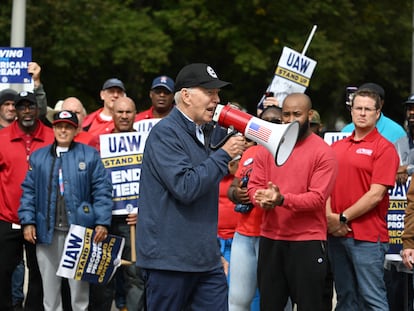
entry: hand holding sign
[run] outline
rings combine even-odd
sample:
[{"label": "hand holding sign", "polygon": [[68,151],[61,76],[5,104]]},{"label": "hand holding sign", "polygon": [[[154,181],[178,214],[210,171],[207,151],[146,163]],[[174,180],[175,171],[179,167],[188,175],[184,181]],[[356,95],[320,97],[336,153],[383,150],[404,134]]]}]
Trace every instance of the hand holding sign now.
[{"label": "hand holding sign", "polygon": [[[282,55],[278,63],[273,80],[265,92],[273,92],[281,107],[286,96],[292,93],[304,93],[306,89],[309,85],[310,79],[315,68],[317,62],[309,58],[304,55],[316,30],[316,26],[315,24],[303,50],[300,54],[292,49],[285,47],[283,48]],[[267,96],[263,96],[257,105],[259,109],[263,109],[262,106],[264,100]]]}]

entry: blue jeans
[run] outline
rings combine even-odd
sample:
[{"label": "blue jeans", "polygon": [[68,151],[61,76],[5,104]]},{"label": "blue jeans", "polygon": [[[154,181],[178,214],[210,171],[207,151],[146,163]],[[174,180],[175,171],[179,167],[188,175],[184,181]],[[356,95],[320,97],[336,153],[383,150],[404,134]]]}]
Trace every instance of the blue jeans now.
[{"label": "blue jeans", "polygon": [[388,243],[359,241],[352,238],[343,238],[329,237],[328,242],[328,249],[334,280],[337,297],[336,311],[369,310],[389,310],[386,289],[384,279],[384,271],[383,266],[386,252],[388,248]]},{"label": "blue jeans", "polygon": [[[230,263],[231,251],[233,238],[227,239],[223,239],[218,237],[218,240],[220,244],[220,251],[222,255],[226,260],[230,265]],[[230,277],[230,268],[227,275],[227,281],[229,285]]]},{"label": "blue jeans", "polygon": [[16,267],[13,273],[12,278],[12,300],[13,306],[23,302],[24,298],[23,286],[25,273],[25,268],[24,263],[22,260]]},{"label": "blue jeans", "polygon": [[230,261],[230,274],[229,297],[229,311],[250,311],[248,310],[259,311],[259,298],[257,286],[257,263],[259,247],[259,241],[260,237],[245,236],[236,232],[233,239]]}]

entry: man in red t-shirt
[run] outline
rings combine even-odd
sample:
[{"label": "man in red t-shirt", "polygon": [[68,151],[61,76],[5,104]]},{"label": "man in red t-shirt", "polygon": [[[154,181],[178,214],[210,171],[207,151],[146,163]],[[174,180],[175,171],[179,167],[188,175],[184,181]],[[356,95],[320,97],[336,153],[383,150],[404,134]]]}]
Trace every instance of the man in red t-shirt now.
[{"label": "man in red t-shirt", "polygon": [[262,221],[258,263],[258,283],[260,294],[260,304],[261,310],[283,310],[289,298],[297,305],[299,310],[322,310],[325,281],[327,270],[326,231],[326,222],[325,203],[332,190],[337,171],[337,163],[332,149],[318,136],[311,131],[309,121],[312,106],[310,98],[306,95],[301,93],[292,93],[285,98],[282,109],[282,122],[287,123],[299,121],[300,128],[297,142],[289,158],[283,166],[276,166],[274,156],[260,145],[256,154],[248,186],[248,191],[251,201],[256,205],[265,209]]}]

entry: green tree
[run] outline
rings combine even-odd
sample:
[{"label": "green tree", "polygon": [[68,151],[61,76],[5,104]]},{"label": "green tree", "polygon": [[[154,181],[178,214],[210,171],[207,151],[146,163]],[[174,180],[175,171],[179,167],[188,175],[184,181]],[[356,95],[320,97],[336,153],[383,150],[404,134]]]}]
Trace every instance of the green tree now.
[{"label": "green tree", "polygon": [[[90,111],[97,108],[99,103],[99,91],[105,79],[115,76],[121,78],[127,86],[128,95],[136,100],[140,111],[149,106],[148,91],[152,79],[159,74],[167,74],[174,78],[183,65],[193,62],[207,62],[215,68],[222,79],[232,82],[233,86],[221,93],[222,101],[238,101],[254,114],[256,104],[270,82],[284,45],[301,52],[314,23],[319,26],[306,54],[318,62],[307,92],[311,96],[315,108],[320,111],[324,122],[332,127],[336,118],[340,116],[349,119],[344,103],[345,87],[371,81],[383,85],[386,90],[385,112],[397,121],[403,121],[403,112],[400,103],[409,95],[411,59],[411,1],[400,1],[398,6],[388,0],[345,0],[341,1],[325,0],[316,1],[260,0],[243,1],[193,0],[122,0],[62,0],[27,1],[27,27],[26,45],[33,47],[33,58],[42,65],[44,82],[50,103],[67,96],[79,96]],[[12,0],[0,4],[0,39],[3,46],[8,46],[10,41],[10,21]]]}]

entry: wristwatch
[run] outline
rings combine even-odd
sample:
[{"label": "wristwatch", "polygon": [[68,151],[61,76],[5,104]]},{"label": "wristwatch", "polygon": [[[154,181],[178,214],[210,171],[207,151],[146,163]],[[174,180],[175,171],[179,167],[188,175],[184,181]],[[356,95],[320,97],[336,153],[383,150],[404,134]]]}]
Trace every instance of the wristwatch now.
[{"label": "wristwatch", "polygon": [[341,224],[345,224],[349,221],[348,220],[345,214],[344,213],[340,213],[339,217],[339,221]]}]

